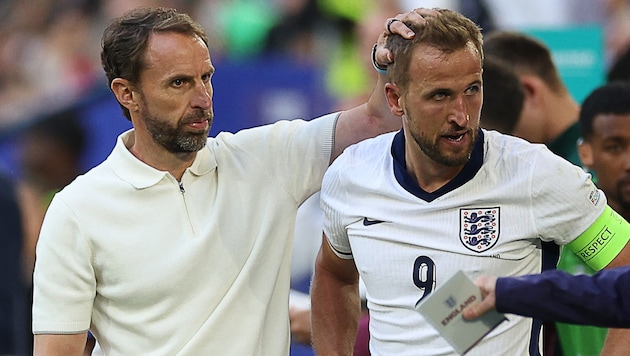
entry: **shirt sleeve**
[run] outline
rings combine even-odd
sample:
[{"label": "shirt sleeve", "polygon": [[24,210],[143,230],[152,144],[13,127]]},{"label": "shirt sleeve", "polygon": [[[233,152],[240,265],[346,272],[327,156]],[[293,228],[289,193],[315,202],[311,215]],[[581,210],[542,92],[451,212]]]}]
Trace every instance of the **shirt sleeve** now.
[{"label": "shirt sleeve", "polygon": [[36,251],[37,257],[34,275],[33,318],[33,333],[38,334],[68,334],[84,332],[89,328],[92,315],[93,302],[96,292],[96,278],[91,263],[92,259],[90,249],[72,212],[61,198],[57,196],[53,200],[47,211],[41,230]]},{"label": "shirt sleeve", "polygon": [[547,241],[552,241],[560,245],[568,244],[580,235],[600,217],[607,205],[606,197],[602,191],[597,188],[591,179],[590,175],[581,168],[552,153],[546,148],[541,150],[534,165],[531,192],[533,211],[535,216],[536,228],[542,240]]},{"label": "shirt sleeve", "polygon": [[266,174],[300,204],[321,188],[322,177],[329,165],[334,141],[334,133],[337,119],[340,113],[333,113],[308,121],[299,119],[293,120],[283,120],[267,125],[242,130],[235,134],[225,132],[217,135],[215,142],[218,146],[213,149],[218,150],[222,147],[230,147],[226,152],[238,152],[238,155],[230,155],[224,158],[230,160],[230,165],[246,167]]},{"label": "shirt sleeve", "polygon": [[321,200],[320,204],[323,212],[323,230],[334,253],[339,257],[345,259],[352,259],[352,252],[342,212],[349,211],[347,195],[348,191],[342,184],[342,168],[347,155],[343,154],[335,160],[324,176],[321,193]]},{"label": "shirt sleeve", "polygon": [[572,275],[560,270],[547,271],[540,274],[529,275],[517,277],[499,278],[496,285],[496,308],[499,312],[516,314],[540,319],[567,323],[605,327],[626,328],[630,327],[630,269],[630,265],[613,269],[603,270],[592,276],[584,275]]}]

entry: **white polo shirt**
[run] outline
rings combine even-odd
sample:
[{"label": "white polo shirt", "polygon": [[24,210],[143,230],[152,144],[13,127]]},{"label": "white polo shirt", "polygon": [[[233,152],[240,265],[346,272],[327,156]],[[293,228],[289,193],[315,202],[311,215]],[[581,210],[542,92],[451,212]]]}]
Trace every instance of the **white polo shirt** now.
[{"label": "white polo shirt", "polygon": [[170,173],[157,170],[136,159],[128,150],[134,134],[132,130],[121,135],[112,153],[104,162],[76,180],[55,196],[47,212],[37,247],[37,260],[34,278],[33,330],[35,334],[69,334],[91,330],[106,355],[287,355],[289,346],[288,297],[292,240],[297,207],[318,189],[331,156],[336,113],[311,121],[283,121],[233,134],[223,133],[210,139],[184,174],[180,184]]}]

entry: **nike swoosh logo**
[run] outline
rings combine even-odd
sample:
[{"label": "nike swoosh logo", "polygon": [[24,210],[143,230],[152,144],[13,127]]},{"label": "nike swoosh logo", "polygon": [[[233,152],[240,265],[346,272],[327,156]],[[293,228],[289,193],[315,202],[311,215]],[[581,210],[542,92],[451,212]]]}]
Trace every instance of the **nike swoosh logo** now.
[{"label": "nike swoosh logo", "polygon": [[381,220],[376,220],[370,219],[366,217],[364,217],[363,220],[363,225],[365,226],[369,226],[381,223],[385,222]]}]

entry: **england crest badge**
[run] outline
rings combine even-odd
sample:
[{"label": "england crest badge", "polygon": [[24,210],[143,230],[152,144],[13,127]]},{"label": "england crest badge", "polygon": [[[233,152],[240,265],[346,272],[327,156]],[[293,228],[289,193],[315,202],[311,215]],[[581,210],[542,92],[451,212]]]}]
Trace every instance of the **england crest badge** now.
[{"label": "england crest badge", "polygon": [[498,241],[499,235],[500,207],[492,207],[490,208],[480,208],[460,209],[460,240],[464,246],[472,251],[479,253],[486,251],[493,247]]}]

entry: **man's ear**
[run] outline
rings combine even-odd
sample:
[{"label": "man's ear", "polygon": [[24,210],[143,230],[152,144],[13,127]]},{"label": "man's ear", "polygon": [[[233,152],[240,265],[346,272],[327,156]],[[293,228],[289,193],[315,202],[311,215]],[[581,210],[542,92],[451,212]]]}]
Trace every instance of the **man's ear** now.
[{"label": "man's ear", "polygon": [[578,141],[577,146],[578,150],[578,154],[582,163],[586,168],[591,169],[594,163],[593,152],[592,144],[580,138]]},{"label": "man's ear", "polygon": [[126,108],[130,111],[137,111],[138,107],[134,93],[133,88],[131,84],[128,80],[120,78],[115,78],[111,84],[111,89],[120,104]]},{"label": "man's ear", "polygon": [[395,84],[391,83],[386,83],[384,88],[386,97],[390,110],[392,114],[399,117],[403,115],[404,113],[402,106],[403,106],[401,102],[402,98],[401,96],[399,87]]}]

